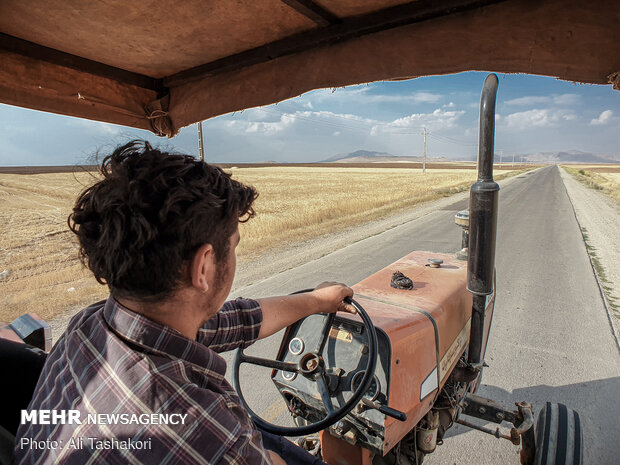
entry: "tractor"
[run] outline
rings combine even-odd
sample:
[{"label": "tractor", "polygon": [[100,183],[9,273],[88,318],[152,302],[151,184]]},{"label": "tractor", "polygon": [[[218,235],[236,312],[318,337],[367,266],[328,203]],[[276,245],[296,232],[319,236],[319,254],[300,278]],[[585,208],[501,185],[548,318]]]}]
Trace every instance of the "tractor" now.
[{"label": "tractor", "polygon": [[[418,464],[441,443],[448,429],[456,423],[505,439],[520,447],[521,464],[581,463],[583,452],[579,414],[562,404],[548,403],[539,414],[536,425],[532,404],[522,400],[511,409],[476,394],[482,378],[485,354],[495,306],[495,273],[494,264],[499,186],[493,179],[495,104],[498,81],[496,74],[490,74],[484,83],[480,106],[478,178],[470,190],[469,209],[456,214],[455,222],[463,228],[463,249],[454,255],[414,251],[353,286],[355,297],[351,302],[358,312],[355,318],[338,315],[312,315],[290,326],[285,332],[275,361],[247,354],[238,348],[233,365],[233,384],[244,406],[255,423],[270,433],[287,436],[302,436],[300,444],[318,453],[329,464]],[[266,421],[254,412],[245,400],[239,374],[242,363],[272,368],[271,377],[298,425],[294,427],[280,426]],[[491,430],[468,421],[468,416],[499,424],[505,422],[512,425],[509,431]],[[306,436],[319,433],[318,440]]]}]

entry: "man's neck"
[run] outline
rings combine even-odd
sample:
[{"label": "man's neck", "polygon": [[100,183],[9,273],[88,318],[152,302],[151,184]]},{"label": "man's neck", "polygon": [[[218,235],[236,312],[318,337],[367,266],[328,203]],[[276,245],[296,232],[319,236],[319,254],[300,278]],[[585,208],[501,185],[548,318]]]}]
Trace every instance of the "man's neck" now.
[{"label": "man's neck", "polygon": [[153,303],[140,301],[127,298],[115,298],[119,303],[128,309],[144,316],[158,323],[176,330],[189,339],[195,340],[199,329],[208,318],[205,319],[205,310],[204,303],[199,301],[191,295],[183,292],[179,292],[172,298],[159,302]]}]

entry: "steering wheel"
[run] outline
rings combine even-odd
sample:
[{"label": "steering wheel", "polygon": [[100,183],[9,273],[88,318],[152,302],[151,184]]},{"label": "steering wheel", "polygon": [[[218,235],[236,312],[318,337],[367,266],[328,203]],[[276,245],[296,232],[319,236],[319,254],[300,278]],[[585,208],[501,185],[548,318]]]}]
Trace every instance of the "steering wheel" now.
[{"label": "steering wheel", "polygon": [[[325,374],[325,368],[322,353],[332,328],[336,313],[327,314],[315,351],[305,353],[300,359],[299,363],[285,362],[246,355],[241,348],[237,350],[233,364],[232,381],[241,403],[255,424],[267,432],[282,436],[302,436],[315,433],[332,425],[344,417],[354,408],[367,392],[373,379],[377,362],[377,337],[375,328],[370,318],[361,305],[349,297],[343,300],[354,307],[361,318],[367,331],[368,337],[368,359],[363,377],[357,388],[347,402],[338,409],[334,409],[331,399]],[[297,373],[315,382],[328,415],[318,421],[304,426],[288,427],[276,425],[266,421],[254,412],[249,407],[241,391],[239,380],[239,368],[242,363],[247,363],[284,371]]]}]

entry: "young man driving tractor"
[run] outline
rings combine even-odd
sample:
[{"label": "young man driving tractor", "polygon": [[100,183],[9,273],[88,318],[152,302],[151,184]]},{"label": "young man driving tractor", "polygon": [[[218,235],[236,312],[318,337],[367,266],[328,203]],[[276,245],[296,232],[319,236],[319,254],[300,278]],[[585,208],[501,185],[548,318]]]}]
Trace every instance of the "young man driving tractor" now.
[{"label": "young man driving tractor", "polygon": [[[308,293],[254,300],[240,299],[224,303],[232,286],[236,264],[235,249],[240,239],[238,224],[251,218],[257,191],[234,180],[222,170],[186,155],[160,152],[145,142],[134,141],[116,149],[101,165],[102,179],[80,195],[69,218],[69,226],[79,239],[81,257],[100,283],[109,285],[110,298],[90,306],[77,314],[48,356],[24,421],[24,415],[17,435],[15,463],[153,463],[240,464],[322,462],[289,443],[256,430],[233,389],[225,379],[226,362],[217,353],[249,345],[311,314],[352,310],[342,299],[354,293],[344,284],[324,283]],[[57,421],[43,421],[43,415],[33,416],[32,412],[52,411]]]}]

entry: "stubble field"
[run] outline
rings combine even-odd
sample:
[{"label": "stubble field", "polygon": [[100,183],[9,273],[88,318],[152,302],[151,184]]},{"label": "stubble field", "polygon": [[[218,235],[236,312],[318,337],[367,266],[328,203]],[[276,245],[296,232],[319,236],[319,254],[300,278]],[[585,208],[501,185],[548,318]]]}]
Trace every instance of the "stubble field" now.
[{"label": "stubble field", "polygon": [[601,191],[613,199],[620,205],[620,164],[612,165],[564,165],[563,168],[579,181],[593,189]]},{"label": "stubble field", "polygon": [[[426,174],[414,168],[281,166],[228,168],[234,178],[255,186],[260,195],[255,206],[257,217],[241,226],[242,240],[237,251],[240,261],[256,257],[275,247],[285,247],[289,243],[332,233],[352,225],[358,225],[431,200],[468,189],[476,176],[476,170],[472,167],[428,169]],[[77,171],[62,173],[25,174],[0,174],[0,272],[7,271],[0,280],[0,321],[10,322],[22,313],[33,312],[48,320],[66,311],[77,309],[106,297],[108,288],[97,283],[79,261],[76,241],[67,226],[67,218],[78,194],[98,179],[94,172]],[[520,173],[521,171],[503,170],[497,172],[497,179]]]}]

